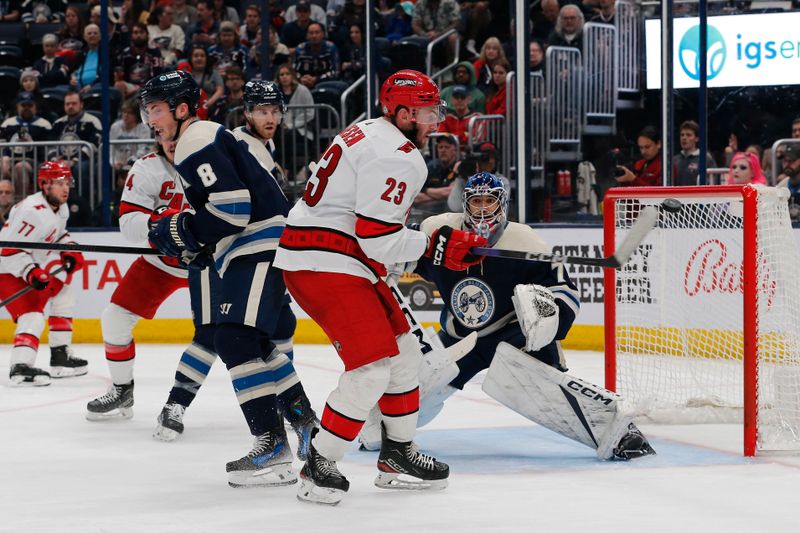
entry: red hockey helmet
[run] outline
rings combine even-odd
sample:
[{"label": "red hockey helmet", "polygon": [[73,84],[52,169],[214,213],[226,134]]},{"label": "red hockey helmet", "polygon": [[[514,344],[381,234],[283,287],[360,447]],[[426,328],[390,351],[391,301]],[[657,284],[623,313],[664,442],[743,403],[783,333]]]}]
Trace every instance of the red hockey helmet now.
[{"label": "red hockey helmet", "polygon": [[39,166],[38,173],[38,183],[40,188],[44,188],[45,183],[56,180],[63,180],[67,181],[68,185],[72,187],[73,181],[72,173],[69,166],[66,162],[59,160],[55,160],[51,161],[46,161]]},{"label": "red hockey helmet", "polygon": [[412,114],[412,119],[421,124],[429,124],[441,122],[444,118],[444,107],[438,87],[429,76],[414,70],[400,70],[388,77],[381,87],[380,96],[380,101],[385,116],[390,117],[396,113],[398,107],[405,106]]}]

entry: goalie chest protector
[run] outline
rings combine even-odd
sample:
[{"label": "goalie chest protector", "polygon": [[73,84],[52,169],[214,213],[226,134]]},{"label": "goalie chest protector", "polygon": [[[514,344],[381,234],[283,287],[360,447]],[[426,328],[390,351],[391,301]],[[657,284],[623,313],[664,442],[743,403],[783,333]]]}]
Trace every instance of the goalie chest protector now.
[{"label": "goalie chest protector", "polygon": [[[440,266],[434,266],[431,260],[423,257],[418,262],[416,272],[437,286],[444,303],[441,319],[442,328],[452,337],[462,338],[476,330],[481,338],[512,323],[517,324],[516,316],[511,297],[515,286],[519,284],[535,284],[545,286],[553,292],[559,309],[559,334],[566,333],[576,316],[579,306],[577,289],[562,265],[494,257],[486,257],[483,262],[464,271],[453,271]],[[550,253],[550,249],[532,229],[526,225],[510,222],[495,247],[500,248]],[[443,224],[460,229],[462,214],[448,213],[426,219],[420,228],[429,235]]]}]

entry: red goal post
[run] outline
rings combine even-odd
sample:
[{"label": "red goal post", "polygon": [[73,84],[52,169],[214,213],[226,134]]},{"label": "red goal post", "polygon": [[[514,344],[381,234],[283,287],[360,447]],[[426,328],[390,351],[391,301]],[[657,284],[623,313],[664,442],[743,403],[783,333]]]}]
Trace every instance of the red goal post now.
[{"label": "red goal post", "polygon": [[746,185],[742,186],[616,188],[609,190],[604,199],[604,254],[611,254],[643,206],[660,204],[665,198],[675,198],[684,205],[677,214],[661,210],[659,221],[626,265],[618,270],[605,269],[605,362],[606,388],[619,392],[630,406],[654,421],[670,423],[711,422],[743,422],[744,431],[743,446],[746,457],[767,450],[800,450],[800,260],[791,227],[785,189]]}]

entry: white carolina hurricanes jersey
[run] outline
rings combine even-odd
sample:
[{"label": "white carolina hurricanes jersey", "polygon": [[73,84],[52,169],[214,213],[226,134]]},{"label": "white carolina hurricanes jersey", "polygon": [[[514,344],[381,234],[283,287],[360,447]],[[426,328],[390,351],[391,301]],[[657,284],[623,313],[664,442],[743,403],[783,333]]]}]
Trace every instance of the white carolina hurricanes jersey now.
[{"label": "white carolina hurricanes jersey", "polygon": [[423,157],[416,147],[388,120],[380,118],[358,123],[338,134],[321,158],[309,179],[303,198],[291,209],[275,260],[275,266],[288,271],[306,270],[345,273],[366,278],[374,282],[385,273],[385,265],[417,260],[426,250],[428,238],[425,234],[404,227],[413,200],[425,183],[427,171]]},{"label": "white carolina hurricanes jersey", "polygon": [[[185,199],[182,186],[175,169],[166,158],[152,151],[134,162],[128,173],[120,202],[120,217],[119,224],[122,233],[128,240],[148,246],[147,236],[150,229],[149,224],[151,214],[162,206],[182,211],[190,208]],[[178,277],[187,277],[187,272],[175,258],[151,255],[144,255],[144,259],[160,269]]]},{"label": "white carolina hurricanes jersey", "polygon": [[[74,242],[66,230],[66,223],[69,216],[69,210],[66,204],[62,204],[55,212],[45,198],[41,191],[29,196],[14,206],[11,210],[7,221],[0,232],[0,240],[32,242],[61,243],[69,243]],[[24,279],[30,270],[37,266],[44,268],[51,261],[60,261],[59,251],[29,250],[9,248],[3,248],[0,252],[0,273],[7,273]]]}]

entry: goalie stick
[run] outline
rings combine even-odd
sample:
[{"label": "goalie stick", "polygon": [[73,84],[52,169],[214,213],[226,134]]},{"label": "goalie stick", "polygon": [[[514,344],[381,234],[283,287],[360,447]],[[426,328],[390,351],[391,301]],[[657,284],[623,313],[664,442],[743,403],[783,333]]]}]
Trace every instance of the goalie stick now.
[{"label": "goalie stick", "polygon": [[[21,289],[4,300],[0,302],[0,308],[5,306],[24,295],[33,290],[35,290],[32,285],[28,285],[28,286]],[[67,266],[62,265],[48,274],[51,276],[53,276],[65,270]]]},{"label": "goalie stick", "polygon": [[[655,226],[659,217],[659,213],[655,206],[646,206],[640,213],[628,232],[625,238],[620,244],[613,255],[600,258],[596,257],[584,257],[556,254],[527,252],[523,251],[498,249],[487,247],[474,247],[470,250],[473,254],[487,256],[552,263],[559,263],[572,264],[618,269],[627,262],[646,236]],[[668,212],[677,212],[681,206],[676,200],[668,199],[663,202],[661,207]]]}]

